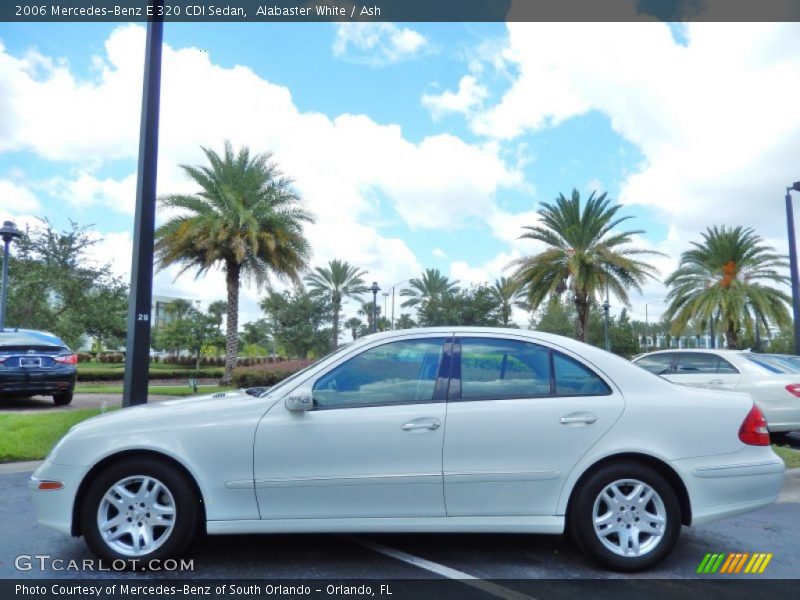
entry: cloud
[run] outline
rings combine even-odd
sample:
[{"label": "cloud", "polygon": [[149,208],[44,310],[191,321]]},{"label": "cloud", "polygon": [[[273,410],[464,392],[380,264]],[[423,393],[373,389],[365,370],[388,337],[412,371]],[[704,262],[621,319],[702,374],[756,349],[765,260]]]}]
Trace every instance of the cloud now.
[{"label": "cloud", "polygon": [[[676,43],[668,26],[662,23],[582,24],[508,23],[509,42],[502,56],[517,67],[518,75],[500,101],[471,117],[470,125],[477,134],[505,141],[595,110],[607,115],[614,130],[640,149],[645,159],[622,184],[619,202],[648,206],[684,240],[711,224],[752,225],[764,236],[781,239],[783,187],[797,174],[796,156],[800,155],[800,113],[797,109],[800,81],[795,75],[800,69],[799,23],[704,23],[686,23],[686,45]],[[592,45],[572,44],[568,40],[585,40]]]},{"label": "cloud", "polygon": [[84,207],[95,205],[100,205],[122,213],[133,215],[135,210],[136,192],[136,175],[133,173],[120,180],[109,177],[100,179],[86,171],[82,171],[76,177],[69,179],[59,176],[46,181],[40,187],[46,190],[53,197],[77,206]]},{"label": "cloud", "polygon": [[488,89],[483,85],[479,84],[474,76],[466,75],[460,79],[457,92],[446,91],[438,95],[432,94],[424,94],[421,99],[422,105],[429,109],[433,118],[437,119],[450,113],[468,114],[474,109],[482,105],[489,95]]},{"label": "cloud", "polygon": [[0,179],[0,210],[17,213],[38,211],[42,206],[36,195],[25,186],[15,183],[6,179]]},{"label": "cloud", "polygon": [[387,22],[371,22],[365,23],[356,22],[352,23],[335,23],[336,36],[333,45],[333,52],[335,56],[349,60],[374,66],[381,66],[398,62],[418,56],[422,51],[429,47],[429,43],[425,36],[414,30]]},{"label": "cloud", "polygon": [[445,259],[447,258],[447,254],[440,248],[435,248],[432,250],[432,254],[436,257],[441,259]]}]

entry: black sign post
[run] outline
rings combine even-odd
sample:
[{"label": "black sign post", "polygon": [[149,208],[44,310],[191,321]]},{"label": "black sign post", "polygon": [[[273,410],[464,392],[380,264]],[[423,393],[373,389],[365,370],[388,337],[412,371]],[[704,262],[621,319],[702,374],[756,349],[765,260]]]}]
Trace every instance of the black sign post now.
[{"label": "black sign post", "polygon": [[[147,403],[149,371],[152,292],[154,262],[154,243],[160,90],[163,29],[163,18],[154,17],[147,25],[138,165],[136,205],[133,238],[133,246],[125,363],[123,407]],[[163,14],[164,0],[151,0],[153,15]]]}]

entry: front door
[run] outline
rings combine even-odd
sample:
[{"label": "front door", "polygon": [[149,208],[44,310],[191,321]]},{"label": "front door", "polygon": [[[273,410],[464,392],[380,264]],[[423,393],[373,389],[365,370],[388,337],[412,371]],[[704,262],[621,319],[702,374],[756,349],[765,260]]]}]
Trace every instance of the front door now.
[{"label": "front door", "polygon": [[290,411],[279,401],[264,417],[256,430],[254,476],[259,509],[263,519],[380,517],[429,517],[444,516],[442,469],[442,451],[446,409],[445,399],[450,344],[440,335],[416,336],[378,344],[346,357],[303,386],[313,397],[313,408],[308,411]]}]

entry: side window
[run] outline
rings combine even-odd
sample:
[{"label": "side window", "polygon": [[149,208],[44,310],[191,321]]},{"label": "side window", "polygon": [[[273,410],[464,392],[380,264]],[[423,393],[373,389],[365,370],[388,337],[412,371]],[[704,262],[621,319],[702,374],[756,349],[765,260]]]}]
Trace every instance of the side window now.
[{"label": "side window", "polygon": [[348,360],[317,380],[313,389],[314,406],[321,408],[341,408],[372,405],[431,402],[443,352],[444,337],[391,342],[368,350]]},{"label": "side window", "polygon": [[606,395],[611,393],[610,388],[600,377],[581,364],[562,354],[554,351],[553,354],[556,394],[573,396],[592,395]]},{"label": "side window", "polygon": [[692,353],[683,353],[678,356],[676,371],[677,374],[704,374],[717,373],[718,365],[720,361],[718,357],[714,354]]},{"label": "side window", "polygon": [[645,356],[636,361],[635,364],[657,375],[662,375],[670,372],[670,369],[673,357],[671,354],[659,354],[653,355]]},{"label": "side window", "polygon": [[549,349],[533,344],[519,341],[487,338],[462,338],[461,343],[461,399],[504,398],[522,398],[549,395],[551,391]]},{"label": "side window", "polygon": [[719,363],[718,361],[717,373],[726,374],[737,374],[739,371],[730,363],[722,357],[718,357]]}]

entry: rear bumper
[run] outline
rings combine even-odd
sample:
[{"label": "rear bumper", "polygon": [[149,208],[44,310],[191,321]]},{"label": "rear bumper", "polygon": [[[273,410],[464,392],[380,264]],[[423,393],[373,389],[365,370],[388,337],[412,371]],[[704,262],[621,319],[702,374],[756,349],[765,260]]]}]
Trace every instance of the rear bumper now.
[{"label": "rear bumper", "polygon": [[800,398],[796,398],[798,406],[779,407],[771,406],[762,402],[756,402],[764,415],[770,432],[781,432],[796,431],[800,430]]},{"label": "rear bumper", "polygon": [[784,481],[785,467],[783,461],[767,448],[754,449],[728,455],[728,459],[723,461],[718,457],[709,457],[681,460],[673,463],[677,470],[683,473],[691,501],[692,517],[692,525],[701,524],[755,510],[768,505],[776,501]]},{"label": "rear bumper", "polygon": [[27,371],[19,369],[4,371],[0,370],[0,395],[19,395],[50,394],[61,391],[74,391],[77,371],[72,367],[62,367],[48,370],[33,370]]}]

